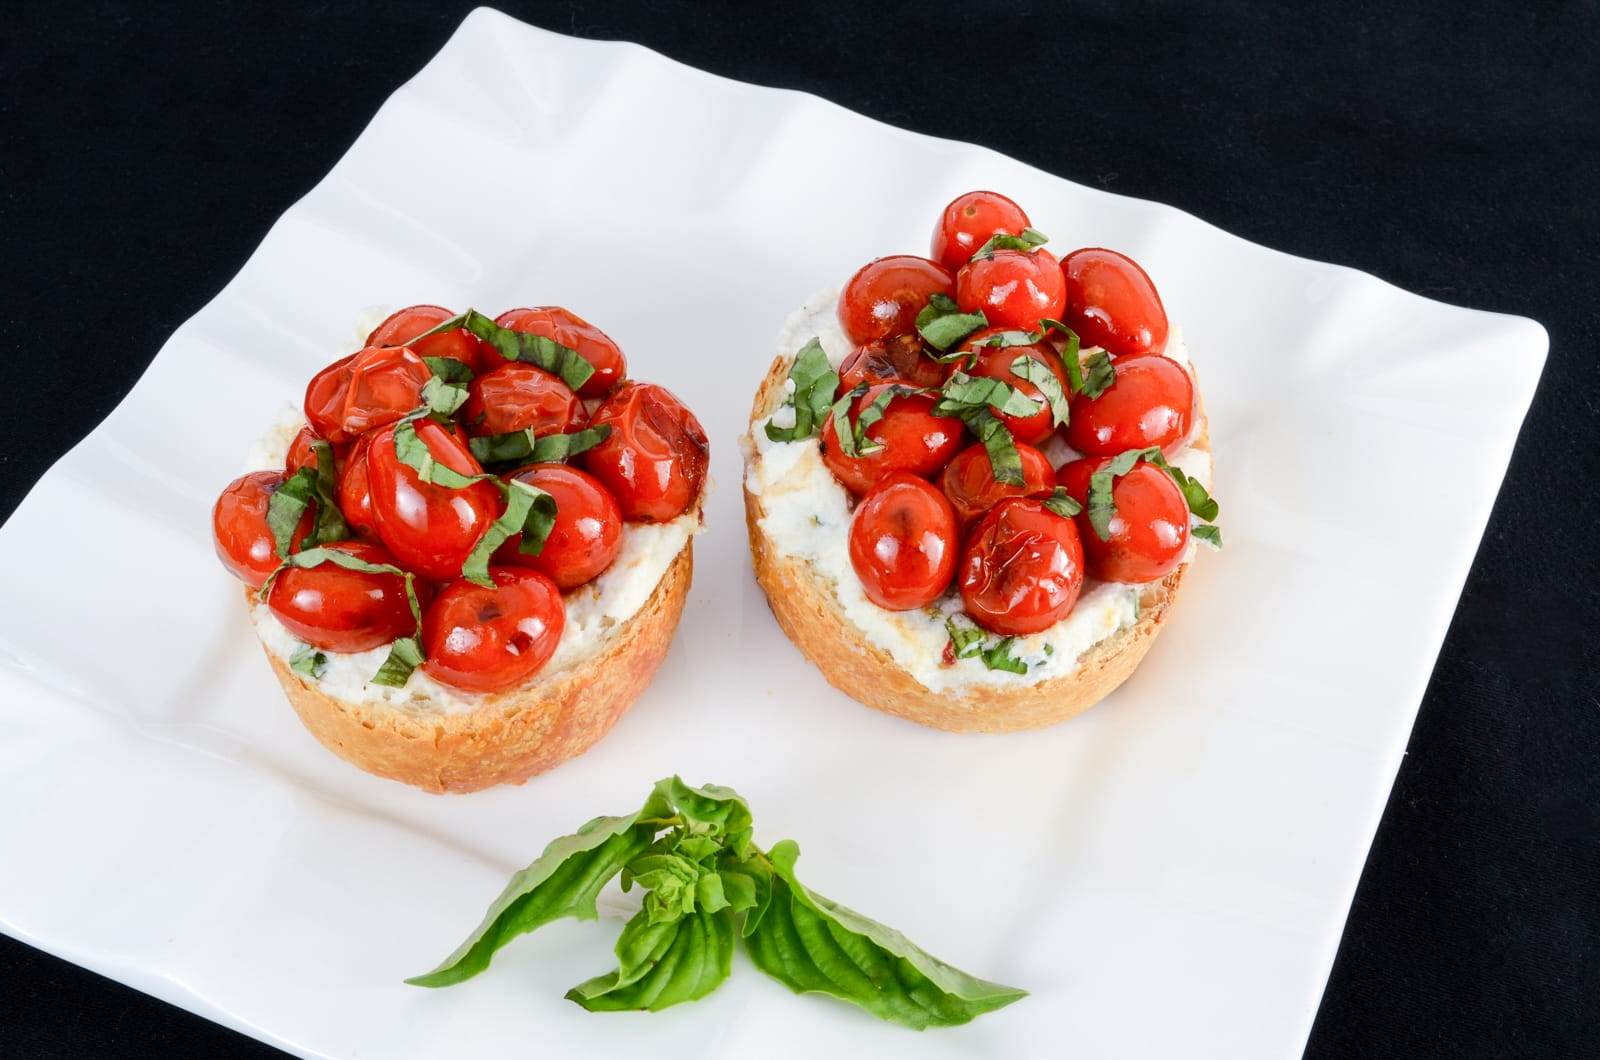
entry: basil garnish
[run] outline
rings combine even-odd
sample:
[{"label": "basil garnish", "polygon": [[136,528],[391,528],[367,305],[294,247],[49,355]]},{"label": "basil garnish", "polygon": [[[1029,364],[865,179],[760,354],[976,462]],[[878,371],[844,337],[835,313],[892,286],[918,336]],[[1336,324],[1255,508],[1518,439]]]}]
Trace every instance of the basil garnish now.
[{"label": "basil garnish", "polygon": [[468,384],[474,379],[474,374],[468,365],[454,358],[431,356],[426,356],[422,359],[435,377],[442,379],[444,382],[455,385]]},{"label": "basil garnish", "polygon": [[289,555],[294,533],[308,507],[315,505],[316,515],[312,530],[301,543],[302,548],[347,539],[350,531],[334,499],[337,487],[334,458],[331,445],[323,439],[312,440],[311,449],[317,459],[317,468],[300,468],[282,483],[268,501],[267,523],[273,534],[277,554],[281,560]]},{"label": "basil garnish", "polygon": [[[1167,472],[1178,485],[1190,512],[1202,520],[1214,520],[1220,508],[1202,484],[1168,462],[1157,446],[1144,449],[1124,451],[1091,475],[1088,494],[1088,513],[1091,526],[1102,541],[1110,539],[1109,523],[1115,509],[1112,495],[1114,479],[1128,473],[1142,459]],[[1222,547],[1220,528],[1202,524],[1192,528],[1193,535],[1217,547]]]},{"label": "basil garnish", "polygon": [[955,301],[947,295],[935,292],[916,317],[915,326],[925,341],[941,351],[946,351],[969,335],[987,325],[987,319],[981,310],[975,313],[963,313]]},{"label": "basil garnish", "polygon": [[985,260],[993,257],[997,250],[1015,250],[1030,252],[1049,241],[1046,235],[1030,227],[1024,229],[1018,236],[1007,233],[996,233],[975,252],[971,260]]},{"label": "basil garnish", "polygon": [[1051,409],[1052,417],[1052,428],[1068,423],[1069,413],[1068,400],[1055,373],[1043,361],[1028,355],[1021,355],[1012,362],[1011,369],[1016,376],[1032,383],[1040,392]]},{"label": "basil garnish", "polygon": [[1075,394],[1083,394],[1092,399],[1097,398],[1114,383],[1115,371],[1109,354],[1103,350],[1098,350],[1085,359],[1080,359],[1080,338],[1074,330],[1058,320],[1051,318],[1040,318],[1040,330],[1034,333],[1036,342],[1041,341],[1052,330],[1065,336],[1065,343],[1060,353],[1067,373],[1069,389]]},{"label": "basil garnish", "polygon": [[1069,518],[1078,514],[1082,511],[1082,507],[1064,488],[1057,486],[1043,503],[1047,509],[1061,516]]},{"label": "basil garnish", "polygon": [[839,379],[818,339],[813,337],[797,353],[788,377],[793,384],[793,391],[785,402],[794,409],[795,421],[791,427],[779,427],[769,420],[765,426],[767,437],[774,442],[789,442],[809,438],[819,430],[833,402]]},{"label": "basil garnish", "polygon": [[314,679],[320,678],[326,670],[327,658],[325,654],[310,645],[304,645],[289,658],[289,666],[292,671]]},{"label": "basil garnish", "polygon": [[960,1024],[1025,997],[1024,991],[972,977],[930,956],[899,933],[809,890],[796,878],[797,844],[786,840],[765,851],[754,844],[750,808],[734,790],[715,786],[693,787],[673,776],[658,782],[640,809],[628,815],[594,818],[574,833],[554,839],[533,863],[514,875],[473,933],[437,969],[406,981],[426,988],[453,985],[486,970],[495,952],[515,937],[561,918],[597,919],[596,896],[614,878],[645,891],[640,910],[623,928],[615,947],[618,967],[573,987],[565,996],[590,1011],[657,1010],[707,996],[730,975],[732,947],[741,938],[755,966],[797,992],[826,993],[890,1021],[914,1028]]},{"label": "basil garnish", "polygon": [[986,448],[995,480],[1001,484],[1024,485],[1020,458],[1011,432],[994,413],[999,412],[1014,416],[1028,416],[1040,411],[1041,405],[1003,381],[984,377],[973,377],[958,369],[946,382],[932,411],[936,415],[959,417]]},{"label": "basil garnish", "polygon": [[564,462],[610,437],[611,425],[603,424],[575,432],[535,436],[532,428],[506,433],[470,438],[469,445],[471,452],[484,465]]},{"label": "basil garnish", "polygon": [[1192,534],[1216,548],[1221,548],[1223,543],[1220,528],[1212,524],[1201,524],[1192,528]]},{"label": "basil garnish", "polygon": [[472,308],[465,313],[450,319],[409,340],[413,343],[425,337],[461,328],[487,343],[506,360],[521,361],[532,364],[556,375],[576,392],[595,372],[594,366],[574,350],[545,337],[501,327],[490,318]]},{"label": "basil garnish", "polygon": [[988,670],[1000,670],[1021,674],[1027,673],[1028,665],[1011,653],[1016,638],[1008,636],[993,641],[964,614],[951,615],[946,618],[945,627],[950,639],[950,650],[955,659],[979,658]]},{"label": "basil garnish", "polygon": [[394,565],[369,563],[341,550],[318,546],[304,549],[289,556],[270,574],[258,592],[258,599],[265,600],[279,575],[288,568],[307,569],[330,563],[345,569],[367,573],[385,573],[403,577],[409,607],[414,620],[414,633],[412,637],[398,639],[392,643],[390,653],[370,683],[398,687],[405,685],[412,671],[424,659],[420,645],[421,609],[415,590],[415,575]]}]

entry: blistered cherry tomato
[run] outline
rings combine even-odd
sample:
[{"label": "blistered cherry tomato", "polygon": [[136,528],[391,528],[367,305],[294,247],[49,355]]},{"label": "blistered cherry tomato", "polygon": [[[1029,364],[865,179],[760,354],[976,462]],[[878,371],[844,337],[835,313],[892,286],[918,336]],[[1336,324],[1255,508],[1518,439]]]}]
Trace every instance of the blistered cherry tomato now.
[{"label": "blistered cherry tomato", "polygon": [[[594,367],[594,374],[577,390],[581,397],[601,397],[626,378],[627,371],[626,360],[619,346],[601,330],[565,308],[559,307],[539,307],[509,310],[496,319],[496,325],[518,332],[541,335],[575,351]],[[485,363],[492,366],[505,362],[492,347],[484,345]]]},{"label": "blistered cherry tomato", "polygon": [[842,329],[851,342],[860,345],[891,336],[915,331],[915,318],[934,294],[953,295],[953,280],[950,271],[935,261],[911,255],[895,255],[876,259],[862,267],[849,280],[841,292],[837,314]]},{"label": "blistered cherry tomato", "polygon": [[1069,613],[1080,594],[1084,577],[1084,553],[1075,521],[1048,510],[1040,499],[1010,498],[1001,501],[975,526],[967,541],[960,568],[960,588],[965,612],[983,628],[1001,635],[1024,635],[1043,631]]},{"label": "blistered cherry tomato", "polygon": [[[1110,540],[1102,541],[1094,531],[1085,512],[1076,517],[1089,576],[1106,581],[1133,583],[1155,581],[1179,566],[1190,540],[1187,502],[1170,473],[1142,460],[1128,474],[1115,478],[1111,495],[1116,509],[1109,522]],[[1058,471],[1057,482],[1086,507],[1090,476],[1111,460],[1107,457],[1092,457],[1068,462]]]},{"label": "blistered cherry tomato", "polygon": [[974,253],[995,234],[1019,235],[1030,223],[1028,216],[1016,202],[996,192],[979,190],[968,192],[956,198],[944,209],[933,233],[930,256],[952,272],[966,265]]},{"label": "blistered cherry tomato", "polygon": [[307,425],[301,428],[293,438],[287,450],[285,462],[285,476],[291,475],[303,468],[318,469],[318,461],[311,444],[320,439]]},{"label": "blistered cherry tomato", "polygon": [[610,425],[610,436],[583,454],[584,466],[610,491],[626,520],[660,522],[670,520],[687,510],[700,493],[710,455],[707,437],[697,418],[666,388],[653,384],[629,382],[618,388],[593,414],[591,426]]},{"label": "blistered cherry tomato", "polygon": [[853,513],[848,538],[850,560],[868,598],[883,608],[899,611],[923,607],[937,599],[949,585],[957,556],[957,528],[954,508],[939,490],[923,479],[904,471],[887,474],[862,500]]},{"label": "blistered cherry tomato", "polygon": [[616,501],[597,479],[583,471],[563,464],[534,464],[511,475],[550,494],[558,507],[555,521],[541,550],[536,556],[520,553],[521,534],[514,535],[496,552],[495,563],[514,564],[543,571],[564,591],[589,582],[609,567],[621,549],[623,519]]},{"label": "blistered cherry tomato", "polygon": [[858,346],[844,359],[839,368],[840,382],[837,393],[841,395],[864,383],[871,385],[882,383],[898,382],[915,387],[936,387],[944,380],[944,365],[925,353],[920,336],[914,333],[905,333]]},{"label": "blistered cherry tomato", "polygon": [[979,331],[965,341],[961,349],[977,354],[975,359],[961,359],[948,365],[950,375],[958,369],[972,376],[998,379],[1010,385],[1037,404],[1039,410],[1027,416],[1014,416],[1001,412],[996,413],[1018,442],[1038,443],[1052,432],[1054,422],[1050,406],[1034,383],[1014,373],[1012,366],[1018,357],[1027,356],[1041,362],[1056,376],[1063,395],[1070,394],[1063,363],[1053,347],[1045,343],[1015,346],[984,346],[986,340],[1006,329],[990,328]]},{"label": "blistered cherry tomato", "polygon": [[475,336],[461,327],[416,341],[417,337],[457,315],[442,307],[430,305],[416,305],[399,310],[389,316],[367,337],[366,347],[407,346],[420,357],[438,357],[458,360],[476,372],[483,363],[483,346]]},{"label": "blistered cherry tomato", "polygon": [[[252,588],[259,588],[279,563],[274,536],[266,520],[271,497],[285,480],[284,474],[272,471],[255,471],[237,478],[223,490],[213,508],[214,545],[217,555],[227,570]],[[311,528],[312,513],[308,510],[293,535],[293,544],[296,548]]]},{"label": "blistered cherry tomato", "polygon": [[489,575],[496,585],[491,589],[459,578],[443,589],[425,612],[423,622],[424,672],[443,683],[470,692],[495,692],[513,687],[532,677],[547,662],[558,646],[565,620],[564,605],[557,587],[544,573],[521,567],[490,567]]},{"label": "blistered cherry tomato", "polygon": [[[878,443],[880,447],[864,455],[848,456],[840,447],[833,415],[825,418],[821,444],[823,460],[837,479],[854,494],[863,495],[892,471],[906,471],[924,478],[934,475],[957,453],[964,439],[964,426],[958,418],[933,415],[934,398],[924,394],[900,394],[891,398],[879,420],[867,426],[864,433],[868,443]],[[881,384],[871,388],[853,403],[850,415],[852,425],[857,422],[859,414],[894,384]]]},{"label": "blistered cherry tomato", "polygon": [[1083,455],[1115,455],[1126,450],[1156,446],[1169,453],[1178,448],[1190,433],[1193,413],[1193,383],[1186,369],[1170,359],[1160,355],[1144,355],[1116,359],[1114,383],[1096,399],[1079,394],[1070,402],[1070,418],[1064,433],[1069,445]]},{"label": "blistered cherry tomato", "polygon": [[325,368],[310,380],[303,405],[308,424],[320,437],[339,444],[365,432],[396,421],[421,405],[420,392],[432,373],[418,355],[406,347],[368,347]]},{"label": "blistered cherry tomato", "polygon": [[1049,461],[1042,452],[1030,445],[1018,442],[1015,447],[1020,458],[1023,481],[1022,485],[1002,484],[995,480],[989,455],[984,445],[977,443],[960,452],[945,469],[941,479],[941,487],[963,525],[980,518],[1002,499],[1014,496],[1038,497],[1047,496],[1053,491],[1054,473]]},{"label": "blistered cherry tomato", "polygon": [[[298,638],[318,648],[338,652],[358,652],[373,649],[414,631],[415,623],[406,594],[404,578],[400,575],[349,570],[327,561],[315,568],[288,568],[279,575],[268,594],[268,606],[283,625]],[[344,542],[327,546],[369,563],[394,565],[395,559],[380,546],[361,542]],[[425,601],[429,586],[417,581],[418,602]]]},{"label": "blistered cherry tomato", "polygon": [[1028,252],[1017,250],[997,250],[992,256],[970,261],[957,273],[956,300],[963,312],[983,311],[990,325],[1003,328],[1033,330],[1041,318],[1060,316],[1066,302],[1066,283],[1056,258],[1048,251],[1041,248]]},{"label": "blistered cherry tomato", "polygon": [[1101,346],[1114,356],[1163,352],[1168,338],[1168,321],[1161,299],[1148,275],[1135,261],[1115,251],[1099,248],[1084,248],[1067,255],[1062,261],[1068,299],[1063,320],[1077,332],[1085,346]]},{"label": "blistered cherry tomato", "polygon": [[353,446],[338,474],[337,502],[346,523],[357,536],[364,538],[376,538],[378,533],[372,510],[367,459],[372,435],[363,435]]},{"label": "blistered cherry tomato", "polygon": [[[462,564],[482,534],[504,509],[500,492],[490,482],[478,482],[459,490],[421,480],[414,468],[400,462],[396,452],[393,427],[387,427],[373,436],[366,455],[372,518],[380,537],[402,566],[437,582],[459,576]],[[415,421],[416,434],[438,464],[464,475],[481,475],[482,469],[460,438],[428,418]]]},{"label": "blistered cherry tomato", "polygon": [[459,413],[468,431],[474,435],[493,435],[532,428],[535,437],[573,431],[584,427],[588,418],[585,408],[575,393],[553,374],[526,363],[510,362],[475,378],[470,385],[469,397]]}]

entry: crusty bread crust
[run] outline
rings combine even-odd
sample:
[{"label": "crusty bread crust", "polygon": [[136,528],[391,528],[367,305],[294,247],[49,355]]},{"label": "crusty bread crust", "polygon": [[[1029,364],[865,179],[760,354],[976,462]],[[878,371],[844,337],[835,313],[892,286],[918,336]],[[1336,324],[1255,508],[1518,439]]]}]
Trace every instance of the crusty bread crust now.
[{"label": "crusty bread crust", "polygon": [[521,783],[585,751],[606,734],[643,691],[667,653],[693,576],[692,540],[684,545],[641,610],[609,636],[598,654],[571,668],[537,677],[533,682],[508,692],[488,696],[474,712],[458,714],[413,713],[383,704],[352,704],[327,696],[316,682],[301,677],[269,650],[266,655],[288,698],[304,724],[327,749],[368,772],[437,793],[469,792],[504,783]]},{"label": "crusty bread crust", "polygon": [[[758,522],[765,515],[760,496],[745,489],[746,521],[756,577],[782,630],[833,686],[867,706],[932,727],[950,731],[1003,732],[1038,728],[1058,723],[1090,707],[1115,689],[1133,673],[1163,626],[1187,565],[1182,565],[1162,580],[1143,588],[1137,622],[1088,650],[1073,673],[1021,687],[981,687],[937,693],[925,687],[883,650],[865,640],[843,612],[835,596],[804,560],[777,554]],[[782,355],[774,361],[757,392],[750,416],[751,428],[780,404],[792,358]],[[1203,423],[1193,446],[1209,451],[1208,432]],[[747,461],[754,446],[746,443]]]}]

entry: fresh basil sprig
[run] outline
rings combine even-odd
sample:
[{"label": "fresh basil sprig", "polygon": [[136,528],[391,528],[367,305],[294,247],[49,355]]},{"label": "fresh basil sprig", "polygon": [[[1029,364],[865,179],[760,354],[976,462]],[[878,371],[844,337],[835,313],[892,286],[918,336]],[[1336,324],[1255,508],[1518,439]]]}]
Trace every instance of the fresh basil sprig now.
[{"label": "fresh basil sprig", "polygon": [[415,575],[394,565],[372,563],[340,550],[319,546],[301,550],[286,557],[264,582],[258,593],[258,599],[266,600],[272,586],[283,571],[290,568],[309,569],[328,563],[353,571],[378,574],[392,574],[403,578],[408,604],[415,623],[412,637],[400,638],[391,643],[391,651],[370,683],[398,687],[404,686],[413,670],[424,659],[421,647],[421,609],[415,589]]},{"label": "fresh basil sprig", "polygon": [[[1201,483],[1167,461],[1158,446],[1144,449],[1128,450],[1119,454],[1090,476],[1087,503],[1088,518],[1094,532],[1103,542],[1110,539],[1110,521],[1115,512],[1113,489],[1115,479],[1127,474],[1142,460],[1167,472],[1178,485],[1190,512],[1203,520],[1215,520],[1220,508]],[[1221,530],[1214,525],[1201,524],[1194,527],[1191,533],[1215,547],[1222,546]]]},{"label": "fresh basil sprig", "polygon": [[316,515],[312,530],[301,543],[302,549],[345,539],[350,536],[350,531],[334,498],[337,488],[334,458],[331,445],[323,439],[312,440],[311,449],[317,460],[317,468],[302,467],[284,481],[269,499],[267,517],[268,528],[272,531],[277,555],[282,559],[290,554],[294,533],[307,509],[315,505]]},{"label": "fresh basil sprig", "polygon": [[1047,236],[1035,229],[1030,227],[1022,229],[1021,234],[997,233],[989,238],[973,255],[971,260],[986,260],[993,257],[998,250],[1015,250],[1029,252],[1049,241]]},{"label": "fresh basil sprig", "polygon": [[951,655],[956,659],[979,658],[988,670],[1000,670],[1020,674],[1027,674],[1028,665],[1012,653],[1016,637],[1007,636],[991,640],[988,635],[963,614],[947,616],[945,626],[949,639]]},{"label": "fresh basil sprig", "polygon": [[407,341],[412,343],[435,334],[464,329],[489,345],[505,359],[530,363],[556,375],[576,392],[595,372],[594,366],[574,350],[546,337],[501,327],[491,318],[471,308],[466,313],[451,318]]},{"label": "fresh basil sprig", "polygon": [[733,946],[741,938],[756,967],[798,993],[821,992],[856,1005],[888,1021],[915,1028],[961,1024],[1027,996],[1022,990],[978,979],[937,960],[897,932],[809,890],[795,876],[798,845],[787,839],[765,852],[754,844],[750,808],[734,790],[716,786],[694,787],[673,776],[658,782],[640,809],[629,815],[595,818],[570,835],[555,838],[532,864],[514,875],[473,933],[433,971],[405,981],[426,988],[452,985],[485,971],[496,951],[517,936],[561,918],[597,919],[597,894],[619,875],[625,891],[637,886],[645,891],[641,907],[623,928],[616,945],[617,967],[572,988],[565,996],[590,1011],[657,1010],[708,995],[729,976]]},{"label": "fresh basil sprig", "polygon": [[793,384],[793,390],[786,403],[794,409],[794,424],[789,427],[779,427],[769,420],[765,426],[767,437],[773,442],[788,442],[806,439],[818,432],[834,401],[839,379],[818,339],[813,337],[798,352],[789,370],[789,379]]},{"label": "fresh basil sprig", "polygon": [[496,465],[563,462],[597,445],[608,437],[613,429],[608,423],[574,432],[536,436],[531,428],[518,431],[470,438],[469,447],[474,456],[484,465]]},{"label": "fresh basil sprig", "polygon": [[915,326],[925,341],[941,351],[946,351],[972,333],[988,325],[984,312],[963,313],[953,299],[941,293],[934,293],[915,319]]}]

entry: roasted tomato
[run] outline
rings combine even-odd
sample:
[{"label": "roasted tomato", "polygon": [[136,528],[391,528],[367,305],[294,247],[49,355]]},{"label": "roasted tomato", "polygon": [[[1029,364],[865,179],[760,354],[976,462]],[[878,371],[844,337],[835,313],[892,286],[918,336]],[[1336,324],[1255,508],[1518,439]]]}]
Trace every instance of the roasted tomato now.
[{"label": "roasted tomato", "polygon": [[841,395],[864,383],[871,385],[896,382],[915,387],[938,387],[945,375],[944,365],[925,353],[920,336],[914,333],[905,333],[858,346],[841,363],[839,371],[841,381],[837,393]]},{"label": "roasted tomato", "polygon": [[1028,252],[1017,250],[997,250],[990,257],[969,261],[957,274],[955,299],[964,312],[982,311],[992,327],[1033,330],[1041,318],[1058,318],[1066,303],[1066,283],[1056,258],[1048,251],[1041,248]]},{"label": "roasted tomato", "polygon": [[456,315],[443,307],[428,305],[416,305],[399,310],[388,317],[367,337],[366,347],[408,346],[420,357],[438,357],[458,360],[476,372],[483,364],[483,344],[463,327],[415,341],[417,337],[450,319]]},{"label": "roasted tomato", "polygon": [[[574,313],[561,307],[538,307],[509,310],[496,319],[496,324],[513,331],[543,336],[575,351],[594,367],[594,373],[577,392],[583,397],[602,397],[627,377],[626,360],[619,346],[602,331]],[[491,366],[504,363],[504,359],[492,347],[484,345],[485,363]]]},{"label": "roasted tomato", "polygon": [[[396,556],[402,566],[437,582],[457,577],[473,546],[504,508],[499,490],[490,482],[477,482],[460,490],[422,481],[414,469],[400,462],[396,450],[393,427],[387,427],[373,436],[366,457],[372,519],[385,546]],[[478,475],[483,471],[464,443],[455,435],[430,419],[416,420],[416,434],[438,463],[462,475]]]},{"label": "roasted tomato", "polygon": [[[268,606],[283,625],[298,638],[318,648],[338,652],[357,652],[373,649],[414,631],[415,626],[402,575],[353,571],[328,562],[314,568],[288,568],[279,575],[268,594]],[[344,542],[326,547],[348,553],[368,563],[395,565],[394,557],[377,545],[360,542]],[[418,581],[419,600],[425,600],[429,587]]]},{"label": "roasted tomato", "polygon": [[319,436],[337,444],[374,429],[394,422],[421,405],[420,393],[432,373],[418,355],[406,347],[368,347],[325,368],[310,380],[303,405],[308,424]]},{"label": "roasted tomato", "polygon": [[976,354],[975,359],[961,359],[948,365],[950,374],[959,369],[970,375],[1002,380],[1038,404],[1038,412],[1022,417],[996,413],[1018,442],[1037,443],[1051,434],[1054,424],[1050,406],[1034,383],[1014,373],[1011,367],[1018,357],[1026,355],[1043,363],[1056,376],[1063,395],[1070,394],[1063,363],[1053,347],[1045,343],[1015,346],[987,346],[983,342],[1006,329],[990,328],[979,331],[965,341],[961,349]]},{"label": "roasted tomato", "polygon": [[967,541],[960,568],[960,589],[966,613],[983,628],[1001,635],[1025,635],[1045,630],[1070,612],[1080,593],[1084,577],[1084,552],[1074,520],[1052,513],[1040,499],[1010,498],[1001,501],[974,527]]},{"label": "roasted tomato", "polygon": [[364,538],[377,538],[378,534],[372,511],[367,459],[372,435],[363,435],[354,445],[339,471],[337,501],[346,523],[357,536]]},{"label": "roasted tomato", "polygon": [[312,448],[312,443],[319,440],[316,434],[307,426],[301,428],[293,438],[288,448],[285,461],[285,476],[292,475],[302,468],[318,469],[317,455]]},{"label": "roasted tomato", "polygon": [[848,540],[850,560],[868,598],[885,609],[900,611],[926,606],[945,592],[954,571],[958,540],[955,513],[949,501],[931,483],[907,472],[893,472],[883,477],[856,507],[852,517]]},{"label": "roasted tomato", "polygon": [[952,273],[936,262],[912,255],[896,255],[877,259],[860,268],[843,287],[838,306],[838,318],[845,335],[857,346],[915,330],[915,319],[933,294],[953,295]]},{"label": "roasted tomato", "polygon": [[1164,351],[1168,337],[1168,320],[1159,294],[1145,271],[1130,258],[1115,251],[1087,247],[1068,254],[1061,263],[1066,282],[1067,303],[1063,320],[1078,333],[1085,346],[1100,346],[1116,357]]},{"label": "roasted tomato", "polygon": [[[1187,502],[1170,473],[1142,460],[1127,474],[1116,478],[1111,491],[1116,510],[1109,523],[1110,540],[1102,541],[1094,531],[1085,512],[1076,517],[1089,576],[1106,581],[1134,583],[1155,581],[1179,566],[1190,540]],[[1086,505],[1090,476],[1112,458],[1092,457],[1069,462],[1058,471],[1057,480],[1080,504]]]},{"label": "roasted tomato", "polygon": [[424,613],[422,636],[425,658],[421,669],[444,684],[472,692],[499,692],[528,680],[547,662],[558,646],[565,620],[564,605],[556,584],[540,571],[517,567],[490,567],[489,575],[496,585],[491,589],[459,578],[444,588]]},{"label": "roasted tomato", "polygon": [[[833,415],[825,418],[821,442],[823,461],[846,488],[861,496],[892,471],[906,471],[921,477],[930,477],[939,471],[960,449],[966,432],[960,419],[933,415],[934,397],[917,393],[892,396],[881,418],[867,427],[864,435],[869,443],[878,443],[882,447],[864,455],[848,456],[840,447]],[[861,412],[895,384],[882,384],[872,387],[852,404],[850,419],[854,425]]]},{"label": "roasted tomato", "polygon": [[1068,444],[1083,455],[1115,455],[1127,450],[1158,446],[1167,454],[1178,448],[1190,433],[1193,416],[1193,383],[1187,371],[1174,361],[1158,354],[1119,358],[1114,363],[1116,381],[1097,398],[1078,395],[1070,402],[1070,419],[1064,431]]},{"label": "roasted tomato", "polygon": [[[227,570],[252,588],[259,588],[279,564],[274,537],[267,523],[267,514],[272,494],[281,486],[285,478],[283,473],[271,471],[255,471],[237,478],[223,490],[213,508],[213,528],[216,553]],[[308,510],[297,528],[292,543],[296,548],[312,526],[312,512]]]},{"label": "roasted tomato", "polygon": [[611,435],[581,456],[586,468],[610,491],[627,521],[667,522],[687,510],[700,494],[710,454],[706,434],[695,416],[666,388],[652,384],[629,382],[621,386],[595,411],[591,426],[610,425]]},{"label": "roasted tomato", "polygon": [[941,479],[941,487],[963,526],[983,516],[1002,499],[1015,496],[1036,497],[1048,496],[1053,491],[1054,473],[1049,461],[1042,452],[1028,444],[1017,443],[1016,448],[1021,462],[1023,485],[1002,484],[995,480],[989,455],[984,445],[979,442],[960,452],[945,469]]},{"label": "roasted tomato", "polygon": [[583,471],[561,464],[533,464],[511,475],[552,495],[557,507],[556,519],[541,551],[536,556],[519,553],[521,534],[514,535],[495,553],[496,563],[513,564],[541,570],[564,591],[587,583],[607,569],[620,551],[622,539],[622,516],[616,501],[597,479]]},{"label": "roasted tomato", "polygon": [[933,233],[930,256],[952,272],[966,265],[976,251],[995,234],[1019,235],[1030,223],[1028,217],[1019,205],[1009,198],[996,192],[979,190],[968,192],[956,198],[944,209]]},{"label": "roasted tomato", "polygon": [[469,433],[476,435],[490,435],[532,429],[535,436],[570,432],[582,428],[588,421],[587,412],[575,393],[553,374],[526,363],[510,362],[475,378],[470,385],[469,397],[459,414]]}]

